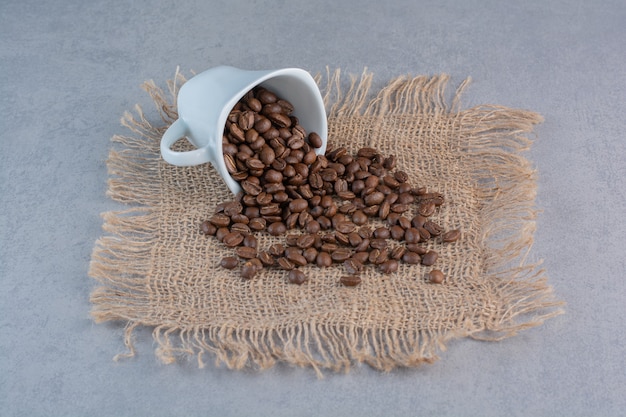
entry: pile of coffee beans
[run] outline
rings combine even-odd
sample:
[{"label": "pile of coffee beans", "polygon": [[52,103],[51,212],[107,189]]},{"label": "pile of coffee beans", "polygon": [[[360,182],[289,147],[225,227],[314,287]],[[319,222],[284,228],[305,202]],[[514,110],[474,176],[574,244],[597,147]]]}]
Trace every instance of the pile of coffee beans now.
[{"label": "pile of coffee beans", "polygon": [[[229,269],[240,268],[241,278],[252,279],[265,268],[279,268],[288,271],[287,282],[300,285],[307,281],[307,276],[299,268],[311,264],[321,268],[342,267],[344,273],[339,282],[346,286],[355,286],[361,283],[360,273],[369,264],[385,275],[397,272],[400,263],[419,264],[430,267],[437,262],[438,252],[424,248],[423,243],[436,238],[441,243],[455,242],[461,237],[460,229],[447,230],[430,219],[444,202],[444,195],[409,184],[409,174],[396,168],[396,156],[384,156],[374,148],[364,147],[352,156],[345,147],[328,147],[324,155],[315,154],[323,142],[316,132],[307,133],[293,114],[293,105],[265,88],[257,87],[246,94],[231,111],[227,120],[222,141],[223,155],[229,173],[240,184],[243,191],[233,200],[218,204],[212,217],[201,224],[201,233],[215,237],[224,245],[234,250],[233,256],[222,258],[220,265]],[[266,248],[259,247],[257,237],[260,232],[284,239]],[[431,282],[442,283],[446,277],[440,270],[432,269],[428,275]]]}]

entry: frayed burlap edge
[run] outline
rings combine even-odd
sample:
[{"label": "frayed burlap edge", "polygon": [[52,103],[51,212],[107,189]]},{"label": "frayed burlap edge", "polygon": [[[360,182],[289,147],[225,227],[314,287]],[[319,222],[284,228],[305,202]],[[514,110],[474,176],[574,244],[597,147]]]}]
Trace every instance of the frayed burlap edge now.
[{"label": "frayed burlap edge", "polygon": [[465,148],[484,205],[481,210],[482,238],[488,254],[485,271],[487,280],[498,280],[499,296],[507,308],[492,315],[486,325],[478,327],[469,320],[456,331],[407,331],[372,329],[316,323],[300,323],[296,326],[256,332],[243,331],[232,323],[214,327],[183,326],[179,323],[148,322],[137,317],[145,317],[150,301],[142,292],[143,281],[150,273],[151,250],[157,238],[152,227],[156,215],[150,207],[158,202],[160,190],[153,180],[159,159],[158,144],[166,127],[177,118],[175,103],[178,89],[186,80],[178,70],[165,93],[152,80],[143,86],[153,99],[163,122],[159,127],[147,120],[140,106],[135,106],[135,115],[126,112],[121,123],[133,132],[134,136],[114,136],[112,140],[122,145],[123,150],[112,150],[107,163],[110,176],[107,193],[112,199],[135,206],[126,210],[104,213],[104,230],[109,234],[97,240],[88,274],[104,285],[91,293],[95,322],[126,321],[125,342],[129,352],[117,355],[116,359],[135,355],[133,332],[139,326],[152,327],[158,358],[165,363],[174,362],[179,355],[196,355],[200,367],[204,367],[204,356],[208,353],[215,355],[216,361],[236,370],[252,365],[262,369],[273,366],[277,361],[314,368],[321,377],[321,369],[347,370],[355,363],[366,363],[377,369],[388,371],[398,366],[409,367],[434,361],[450,339],[462,337],[494,341],[515,335],[519,331],[542,324],[547,319],[563,313],[561,301],[556,300],[540,263],[525,263],[532,244],[537,211],[534,204],[536,188],[536,172],[521,154],[533,143],[526,136],[542,118],[533,112],[496,106],[479,106],[464,110],[460,110],[460,98],[470,79],[464,80],[450,99],[446,95],[449,76],[404,76],[394,79],[373,98],[369,97],[373,74],[366,71],[359,77],[350,74],[351,83],[346,93],[341,87],[342,74],[337,70],[315,78],[321,87],[331,124],[334,118],[358,115],[382,119],[388,115],[453,114],[459,127],[459,144]]}]

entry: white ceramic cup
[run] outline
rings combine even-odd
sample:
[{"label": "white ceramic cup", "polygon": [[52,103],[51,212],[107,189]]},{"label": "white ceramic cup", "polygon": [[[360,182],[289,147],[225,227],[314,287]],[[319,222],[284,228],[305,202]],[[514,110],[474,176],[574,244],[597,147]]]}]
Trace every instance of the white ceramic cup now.
[{"label": "white ceramic cup", "polygon": [[[193,77],[184,84],[179,91],[177,101],[179,118],[167,129],[161,140],[161,153],[164,160],[171,164],[179,166],[192,166],[210,162],[220,174],[231,191],[235,194],[241,190],[239,184],[231,177],[226,168],[222,151],[222,139],[227,117],[234,106],[249,90],[260,85],[272,91],[280,97],[292,103],[294,107],[293,115],[298,117],[300,123],[307,133],[315,132],[321,137],[323,145],[315,151],[319,154],[325,153],[327,141],[327,120],[323,99],[316,83],[309,73],[301,69],[291,68],[263,71],[249,71],[227,66],[219,66],[203,72]],[[185,136],[197,149],[181,152],[171,150],[171,146]]]}]

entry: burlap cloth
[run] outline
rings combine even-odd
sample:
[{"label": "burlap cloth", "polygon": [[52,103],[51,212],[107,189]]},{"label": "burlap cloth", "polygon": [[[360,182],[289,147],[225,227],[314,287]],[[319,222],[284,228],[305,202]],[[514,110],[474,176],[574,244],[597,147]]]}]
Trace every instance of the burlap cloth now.
[{"label": "burlap cloth", "polygon": [[[184,78],[178,71],[165,92],[152,81],[143,85],[157,105],[162,121],[151,123],[137,105],[134,116],[127,112],[121,121],[133,134],[112,138],[118,143],[110,153],[108,196],[130,206],[127,210],[103,213],[105,235],[96,242],[89,274],[101,284],[91,294],[95,322],[120,321],[126,324],[125,341],[129,352],[117,356],[134,356],[133,330],[142,325],[153,329],[157,357],[167,364],[182,356],[195,356],[202,367],[207,356],[234,369],[271,367],[278,361],[317,369],[348,370],[354,363],[366,363],[377,369],[389,370],[397,366],[411,367],[434,360],[450,338],[469,337],[496,341],[538,324],[562,312],[538,262],[526,262],[535,229],[535,170],[521,154],[532,142],[523,136],[543,119],[535,113],[490,105],[461,110],[458,100],[467,80],[452,94],[446,95],[447,76],[398,77],[374,95],[370,91],[372,74],[353,75],[346,93],[339,70],[317,78],[328,108],[329,142],[355,150],[366,145],[397,156],[399,168],[409,173],[411,183],[442,193],[447,200],[433,218],[447,229],[462,228],[462,240],[450,245],[430,243],[440,254],[437,265],[448,277],[441,286],[427,282],[428,267],[402,264],[396,274],[382,275],[371,267],[365,269],[362,285],[350,289],[339,284],[342,268],[303,268],[311,279],[302,286],[287,284],[285,271],[273,269],[250,281],[241,280],[238,272],[218,267],[221,258],[233,252],[200,233],[198,225],[212,215],[215,205],[232,197],[212,166],[176,167],[161,160],[158,143],[166,127],[177,118],[174,98]],[[259,246],[268,246],[275,239],[259,233]]]}]

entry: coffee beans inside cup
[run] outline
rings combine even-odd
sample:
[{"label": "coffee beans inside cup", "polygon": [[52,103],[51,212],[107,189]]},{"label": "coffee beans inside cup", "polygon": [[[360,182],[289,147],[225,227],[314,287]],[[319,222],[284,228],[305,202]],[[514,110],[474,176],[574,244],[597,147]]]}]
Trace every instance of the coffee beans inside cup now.
[{"label": "coffee beans inside cup", "polygon": [[[309,279],[300,268],[307,266],[341,269],[339,284],[352,287],[361,284],[361,272],[369,265],[382,274],[396,274],[400,264],[431,266],[439,259],[437,251],[426,247],[428,243],[449,244],[462,237],[459,229],[448,230],[431,219],[445,200],[443,195],[409,183],[409,174],[397,168],[398,163],[394,155],[385,156],[372,147],[364,147],[352,154],[345,148],[328,146],[324,156],[315,153],[322,145],[322,138],[315,132],[307,133],[293,114],[294,106],[266,88],[256,87],[239,100],[228,116],[222,142],[223,155],[229,174],[241,185],[242,191],[234,200],[218,204],[212,216],[200,224],[200,232],[218,239],[232,254],[221,260],[220,266],[234,270],[241,262],[240,274],[243,279],[257,278],[264,268],[277,268],[288,271],[286,282],[301,285]],[[284,242],[260,249],[257,237],[265,233]],[[440,284],[446,279],[442,271],[433,270],[427,276],[429,282]]]}]

